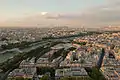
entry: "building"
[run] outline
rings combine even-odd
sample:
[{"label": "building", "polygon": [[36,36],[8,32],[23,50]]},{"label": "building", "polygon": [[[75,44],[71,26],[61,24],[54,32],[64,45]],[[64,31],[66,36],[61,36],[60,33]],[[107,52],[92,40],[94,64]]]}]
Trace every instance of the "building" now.
[{"label": "building", "polygon": [[56,69],[55,74],[56,79],[58,79],[64,77],[84,77],[88,76],[88,75],[85,69],[80,67],[72,67],[70,68],[66,68],[60,69]]}]

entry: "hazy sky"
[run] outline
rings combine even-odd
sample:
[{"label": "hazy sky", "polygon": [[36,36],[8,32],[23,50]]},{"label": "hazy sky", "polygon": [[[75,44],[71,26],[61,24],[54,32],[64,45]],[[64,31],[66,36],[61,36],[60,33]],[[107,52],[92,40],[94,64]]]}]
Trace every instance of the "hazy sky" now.
[{"label": "hazy sky", "polygon": [[44,26],[57,25],[61,25],[76,26],[78,27],[82,25],[88,27],[105,26],[110,25],[117,26],[119,25],[120,15],[119,17],[120,11],[120,0],[0,0],[0,26],[23,26],[27,27],[32,26]]}]

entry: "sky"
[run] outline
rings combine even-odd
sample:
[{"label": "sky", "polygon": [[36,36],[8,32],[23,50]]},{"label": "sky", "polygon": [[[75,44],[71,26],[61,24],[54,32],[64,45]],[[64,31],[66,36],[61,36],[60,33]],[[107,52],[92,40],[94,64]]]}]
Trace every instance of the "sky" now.
[{"label": "sky", "polygon": [[82,26],[89,27],[96,27],[112,25],[113,26],[119,26],[120,24],[119,25],[120,15],[119,17],[120,11],[120,0],[0,0],[0,27],[14,27],[36,27],[34,26],[43,27],[47,27],[55,25],[64,26],[64,25],[72,27],[78,27]]}]

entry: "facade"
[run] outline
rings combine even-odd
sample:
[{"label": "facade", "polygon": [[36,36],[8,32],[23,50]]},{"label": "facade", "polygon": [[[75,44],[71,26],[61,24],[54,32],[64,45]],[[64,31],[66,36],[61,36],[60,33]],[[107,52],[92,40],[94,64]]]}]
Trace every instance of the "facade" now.
[{"label": "facade", "polygon": [[84,77],[88,76],[88,75],[85,69],[80,67],[72,67],[70,68],[66,68],[60,69],[56,69],[55,73],[55,77],[58,79],[62,77]]},{"label": "facade", "polygon": [[36,72],[36,67],[34,63],[34,59],[32,59],[29,61],[25,60],[21,62],[20,66],[18,66],[20,67],[16,69],[11,72],[10,73],[8,76],[9,77],[20,77],[29,78],[33,78],[33,77]]},{"label": "facade", "polygon": [[113,59],[109,58],[105,58],[103,64],[101,68],[101,70],[103,74],[107,80],[119,80],[120,78],[120,61]]}]

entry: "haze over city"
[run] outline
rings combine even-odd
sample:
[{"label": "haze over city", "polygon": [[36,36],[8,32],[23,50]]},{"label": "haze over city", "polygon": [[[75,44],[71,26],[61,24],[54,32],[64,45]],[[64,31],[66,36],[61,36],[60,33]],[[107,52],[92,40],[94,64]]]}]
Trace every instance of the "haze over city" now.
[{"label": "haze over city", "polygon": [[119,17],[120,11],[120,1],[118,0],[33,0],[0,0],[0,22],[0,27],[38,27],[42,27],[59,26],[63,26],[78,27],[82,26],[89,27],[102,27],[111,25],[112,26],[118,26],[120,25],[119,20],[120,22],[120,15]]}]

